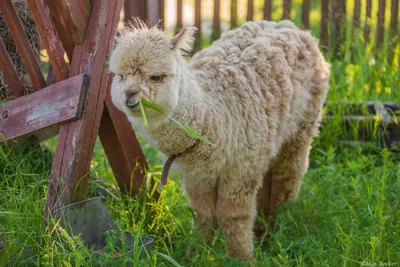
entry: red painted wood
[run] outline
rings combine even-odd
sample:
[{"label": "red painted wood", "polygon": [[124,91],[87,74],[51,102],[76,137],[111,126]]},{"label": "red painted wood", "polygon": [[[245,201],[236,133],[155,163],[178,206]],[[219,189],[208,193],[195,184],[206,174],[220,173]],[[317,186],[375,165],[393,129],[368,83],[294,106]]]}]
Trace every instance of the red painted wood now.
[{"label": "red painted wood", "polygon": [[51,16],[69,59],[71,62],[74,45],[83,44],[88,22],[91,12],[91,0],[45,0],[51,14]]},{"label": "red painted wood", "polygon": [[2,13],[15,42],[18,50],[21,56],[22,61],[25,65],[32,82],[33,89],[36,90],[43,88],[47,86],[43,76],[40,69],[39,64],[32,49],[29,44],[28,40],[18,17],[11,0],[0,0],[0,10]]},{"label": "red painted wood", "polygon": [[264,0],[264,10],[263,8],[264,14],[264,19],[267,20],[271,20],[272,8],[272,0]]},{"label": "red painted wood", "polygon": [[290,17],[291,5],[291,0],[284,0],[283,5],[283,15],[282,19],[288,19],[289,21]]},{"label": "red painted wood", "polygon": [[124,6],[125,18],[125,22],[127,22],[133,17],[138,17],[144,21],[147,21],[147,1],[143,0],[125,0]]},{"label": "red painted wood", "polygon": [[213,19],[213,26],[212,39],[215,40],[219,38],[220,34],[220,0],[214,0],[214,4]]},{"label": "red painted wood", "polygon": [[46,206],[46,210],[52,210],[59,205],[77,201],[84,199],[88,190],[89,170],[93,149],[99,129],[105,95],[108,74],[108,70],[106,64],[106,55],[110,52],[119,20],[119,16],[123,4],[123,0],[92,0],[92,14],[89,21],[85,41],[83,45],[76,45],[74,51],[73,59],[70,72],[71,76],[81,73],[85,73],[89,75],[90,81],[84,108],[81,119],[65,124],[61,128],[56,153],[53,163],[53,167]]},{"label": "red painted wood", "polygon": [[309,20],[310,4],[310,0],[303,0],[302,9],[302,26],[304,29],[308,29],[309,27]]},{"label": "red painted wood", "polygon": [[16,97],[22,96],[24,93],[24,89],[21,84],[19,80],[19,78],[14,66],[9,56],[5,46],[2,40],[0,38],[0,68],[4,76],[5,77],[10,88]]},{"label": "red painted wood", "polygon": [[366,0],[366,16],[364,28],[364,38],[366,42],[368,42],[370,38],[371,25],[372,15],[372,0]]},{"label": "red painted wood", "polygon": [[28,95],[20,97],[0,105],[0,133],[8,140],[23,136],[52,125],[69,121],[79,118],[82,110],[86,89],[86,80],[84,75],[80,75],[58,83]]},{"label": "red painted wood", "polygon": [[69,71],[66,63],[64,59],[64,49],[58,37],[54,27],[46,11],[46,8],[41,0],[27,0],[27,2],[33,18],[40,34],[43,43],[46,49],[49,56],[52,67],[56,75],[57,81],[60,81],[68,78]]},{"label": "red painted wood", "polygon": [[253,11],[254,9],[253,0],[248,0],[247,3],[247,18],[246,16],[247,21],[252,21],[253,19]]},{"label": "red painted wood", "polygon": [[104,111],[101,121],[99,132],[100,139],[121,191],[133,194],[137,194],[142,186],[145,179],[145,174],[148,167],[146,160],[132,126],[127,119],[125,115],[114,106],[111,100],[110,91],[112,79],[112,75],[110,74],[108,79],[107,92]]},{"label": "red painted wood", "polygon": [[230,25],[231,29],[233,29],[237,27],[237,0],[231,0],[231,12]]},{"label": "red painted wood", "polygon": [[386,0],[379,0],[378,13],[377,32],[377,46],[381,46],[384,40],[384,32],[385,14],[385,10]]}]

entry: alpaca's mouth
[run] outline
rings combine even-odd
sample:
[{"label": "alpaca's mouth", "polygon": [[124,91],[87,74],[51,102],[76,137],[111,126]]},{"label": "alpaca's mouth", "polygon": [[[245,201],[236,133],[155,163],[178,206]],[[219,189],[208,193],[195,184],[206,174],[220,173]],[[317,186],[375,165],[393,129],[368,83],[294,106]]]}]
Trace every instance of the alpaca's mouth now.
[{"label": "alpaca's mouth", "polygon": [[138,99],[136,99],[132,97],[132,98],[127,99],[126,102],[126,106],[130,109],[132,110],[137,108],[138,107],[139,107],[140,100]]}]

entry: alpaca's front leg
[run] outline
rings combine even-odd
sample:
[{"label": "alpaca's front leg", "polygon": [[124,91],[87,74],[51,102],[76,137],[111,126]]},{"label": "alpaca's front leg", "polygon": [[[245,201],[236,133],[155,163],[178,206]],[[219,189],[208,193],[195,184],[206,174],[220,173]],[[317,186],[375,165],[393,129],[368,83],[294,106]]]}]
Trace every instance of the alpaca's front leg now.
[{"label": "alpaca's front leg", "polygon": [[[188,196],[189,202],[192,209],[195,215],[195,219],[197,224],[197,228],[202,239],[205,243],[209,245],[213,245],[215,235],[214,230],[216,227],[215,209],[216,205],[216,198],[217,194],[215,181],[209,181],[199,182],[198,177],[191,179],[184,179],[185,190]],[[190,257],[190,253],[194,251],[193,245],[189,250],[187,256]]]},{"label": "alpaca's front leg", "polygon": [[224,235],[229,256],[245,259],[252,257],[253,253],[253,242],[252,244],[253,230],[252,232],[256,211],[256,186],[243,185],[237,188],[232,188],[232,185],[228,183],[224,185],[219,185],[216,211],[218,226],[222,228]]}]

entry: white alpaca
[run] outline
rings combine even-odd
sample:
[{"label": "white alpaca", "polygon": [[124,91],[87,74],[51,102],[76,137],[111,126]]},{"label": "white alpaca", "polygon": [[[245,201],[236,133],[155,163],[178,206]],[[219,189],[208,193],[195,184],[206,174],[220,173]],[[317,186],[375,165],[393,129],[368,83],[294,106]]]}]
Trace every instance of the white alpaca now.
[{"label": "white alpaca", "polygon": [[[295,198],[308,165],[308,157],[313,137],[317,135],[322,106],[328,90],[329,66],[318,49],[318,42],[307,32],[299,29],[290,21],[274,22],[261,21],[244,23],[240,28],[224,33],[220,39],[194,56],[188,65],[182,57],[182,51],[189,51],[192,46],[194,27],[185,28],[173,38],[168,37],[164,32],[154,27],[149,29],[141,21],[136,21],[136,26],[132,26],[122,33],[110,58],[110,70],[115,74],[111,91],[113,102],[146,137],[167,156],[178,155],[176,162],[183,178],[183,184],[203,237],[208,243],[212,238],[212,229],[218,225],[223,230],[229,255],[242,258],[249,258],[253,253],[252,237],[254,220],[256,213],[257,192],[263,185],[263,181],[269,179],[273,185],[268,196],[259,196],[259,208],[272,209]],[[140,99],[145,99],[161,107],[175,119],[188,125],[219,147],[213,147],[193,138],[163,115],[147,109],[148,127],[144,127],[138,103]],[[264,207],[263,201],[269,201],[268,207]]]}]

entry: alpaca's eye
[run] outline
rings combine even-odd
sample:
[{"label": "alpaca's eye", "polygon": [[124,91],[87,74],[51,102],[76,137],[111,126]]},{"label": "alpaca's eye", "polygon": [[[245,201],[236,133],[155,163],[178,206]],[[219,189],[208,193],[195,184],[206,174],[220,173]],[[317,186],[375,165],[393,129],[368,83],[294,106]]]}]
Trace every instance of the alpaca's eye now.
[{"label": "alpaca's eye", "polygon": [[151,76],[151,78],[149,78],[153,81],[154,81],[158,82],[162,80],[160,79],[163,77],[159,76]]}]

